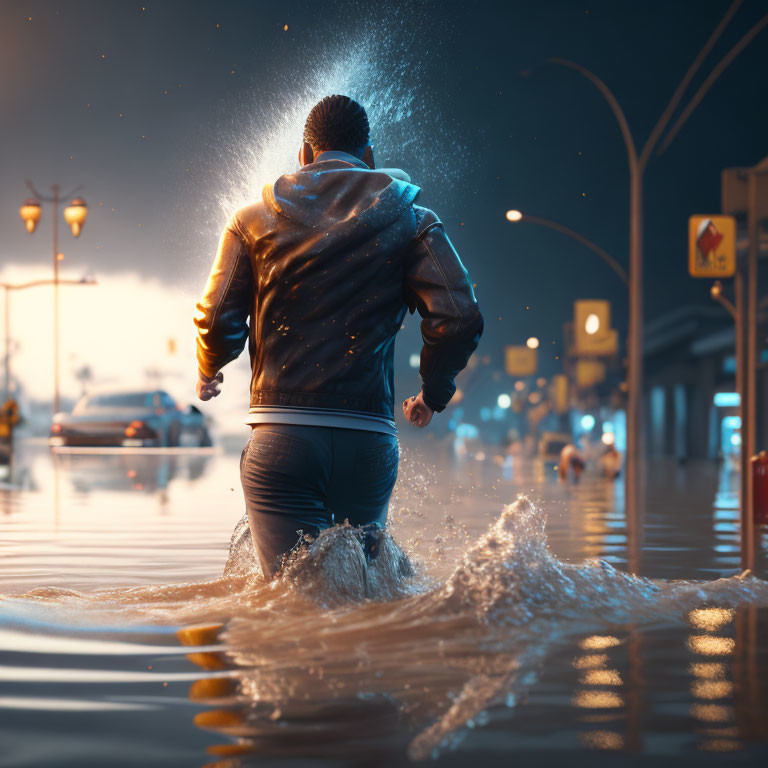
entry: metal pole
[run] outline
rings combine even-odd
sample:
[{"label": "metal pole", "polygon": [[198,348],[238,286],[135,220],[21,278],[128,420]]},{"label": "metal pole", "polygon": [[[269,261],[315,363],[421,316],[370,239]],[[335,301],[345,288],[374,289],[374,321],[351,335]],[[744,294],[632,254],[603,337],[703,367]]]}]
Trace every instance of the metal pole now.
[{"label": "metal pole", "polygon": [[644,458],[643,421],[643,340],[642,209],[642,170],[630,154],[630,190],[629,299],[628,358],[628,373],[627,442],[625,488],[629,567],[631,572],[639,573],[639,554],[641,549],[642,519],[644,504],[643,462]]},{"label": "metal pole", "polygon": [[54,399],[53,406],[54,414],[59,412],[60,408],[59,387],[59,274],[58,247],[58,218],[59,196],[59,184],[52,185],[53,193],[53,261],[54,285],[53,308],[54,358],[53,362],[54,370]]},{"label": "metal pole", "polygon": [[746,327],[746,363],[745,406],[742,416],[742,458],[747,460],[743,468],[747,476],[745,503],[742,534],[743,541],[742,548],[746,557],[743,565],[744,569],[752,569],[754,564],[754,494],[751,459],[756,454],[756,441],[755,436],[757,423],[756,414],[757,326],[757,288],[758,272],[757,264],[758,246],[757,207],[757,185],[758,177],[755,170],[751,170],[748,175],[748,245]]},{"label": "metal pole", "polygon": [[7,284],[4,288],[5,295],[4,316],[4,333],[5,355],[5,393],[6,399],[10,399],[11,394],[10,390],[11,374],[10,329],[10,298],[11,292],[10,288]]},{"label": "metal pole", "polygon": [[745,430],[748,431],[747,405],[747,342],[745,329],[746,299],[745,272],[743,258],[739,260],[734,278],[735,318],[736,384],[739,395],[739,410],[741,422],[740,473],[740,546],[742,570],[750,569],[751,565],[751,541],[752,521],[749,515],[748,502],[750,479],[750,455]]}]

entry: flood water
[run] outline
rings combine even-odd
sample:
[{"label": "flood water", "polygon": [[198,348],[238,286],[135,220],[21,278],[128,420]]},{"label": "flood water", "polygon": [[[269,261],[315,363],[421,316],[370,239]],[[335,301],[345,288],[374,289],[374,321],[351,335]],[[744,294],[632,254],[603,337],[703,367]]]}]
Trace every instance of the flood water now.
[{"label": "flood water", "polygon": [[[558,486],[553,465],[531,460],[503,461],[488,449],[456,461],[448,448],[427,441],[402,444],[400,475],[391,507],[391,533],[376,559],[367,564],[356,538],[344,526],[325,533],[273,583],[264,584],[253,563],[246,530],[237,527],[242,514],[237,452],[194,450],[52,454],[44,444],[21,443],[12,479],[0,491],[0,766],[398,766],[422,760],[443,765],[557,765],[574,760],[627,765],[765,765],[768,755],[768,582],[739,572],[737,476],[726,465],[650,463],[646,515],[628,525],[623,511],[621,486],[588,474],[578,486]],[[756,573],[766,575],[766,531],[759,531]]]}]

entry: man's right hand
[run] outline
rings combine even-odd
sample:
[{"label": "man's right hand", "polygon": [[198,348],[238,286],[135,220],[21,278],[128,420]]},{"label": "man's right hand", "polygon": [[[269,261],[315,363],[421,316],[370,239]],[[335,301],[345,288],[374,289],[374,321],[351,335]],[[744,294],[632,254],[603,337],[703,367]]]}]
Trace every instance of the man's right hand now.
[{"label": "man's right hand", "polygon": [[205,376],[202,372],[198,371],[198,379],[196,389],[197,397],[202,401],[207,401],[219,395],[220,393],[219,385],[223,382],[223,375],[220,371],[215,377],[211,378]]},{"label": "man's right hand", "polygon": [[424,401],[421,391],[417,396],[411,397],[403,402],[403,411],[405,416],[408,421],[418,427],[426,427],[430,422],[434,412]]}]

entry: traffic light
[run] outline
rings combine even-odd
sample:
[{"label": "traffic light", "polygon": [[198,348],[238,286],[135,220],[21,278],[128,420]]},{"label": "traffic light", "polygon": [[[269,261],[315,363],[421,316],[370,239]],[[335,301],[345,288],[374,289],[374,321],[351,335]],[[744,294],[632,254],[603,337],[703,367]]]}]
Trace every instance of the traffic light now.
[{"label": "traffic light", "polygon": [[611,328],[610,302],[606,300],[576,300],[574,304],[574,354],[578,356],[611,356],[618,353],[618,332]]}]

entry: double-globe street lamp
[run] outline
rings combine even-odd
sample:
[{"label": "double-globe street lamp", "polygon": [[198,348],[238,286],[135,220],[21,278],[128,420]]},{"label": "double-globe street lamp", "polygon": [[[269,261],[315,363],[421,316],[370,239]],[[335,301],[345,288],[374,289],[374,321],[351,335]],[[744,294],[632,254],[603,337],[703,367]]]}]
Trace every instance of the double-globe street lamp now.
[{"label": "double-globe street lamp", "polygon": [[[54,290],[54,323],[53,354],[54,382],[54,398],[53,403],[54,413],[58,412],[60,406],[59,373],[59,284],[59,262],[63,256],[59,253],[58,240],[59,206],[62,198],[72,197],[79,189],[79,187],[63,195],[58,184],[52,184],[52,194],[48,196],[40,194],[28,179],[27,184],[34,197],[27,199],[20,209],[20,215],[29,233],[33,234],[42,215],[41,201],[53,203],[53,278],[52,283]],[[79,237],[87,217],[87,205],[82,197],[76,197],[64,210],[64,219],[70,227],[74,237]]]}]

